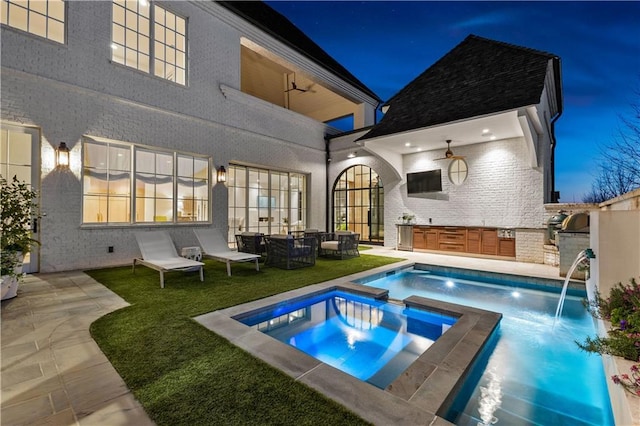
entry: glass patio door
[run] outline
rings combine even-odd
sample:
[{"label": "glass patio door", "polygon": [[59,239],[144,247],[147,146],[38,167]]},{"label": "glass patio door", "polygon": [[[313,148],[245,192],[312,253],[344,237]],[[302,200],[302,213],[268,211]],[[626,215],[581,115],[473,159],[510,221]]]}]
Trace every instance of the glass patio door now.
[{"label": "glass patio door", "polygon": [[246,231],[267,234],[285,234],[291,232],[300,232],[305,230],[308,210],[307,201],[307,176],[300,173],[273,170],[230,164],[228,174],[228,241],[232,244],[235,240],[234,235]]},{"label": "glass patio door", "polygon": [[384,189],[381,181],[377,173],[366,165],[356,165],[345,170],[338,178],[334,186],[333,195],[333,230],[350,230],[360,234],[360,240],[375,243],[382,243],[384,239]]},{"label": "glass patio door", "polygon": [[[2,123],[0,130],[0,174],[9,182],[13,181],[13,176],[39,190],[39,152],[40,131],[35,128],[16,126]],[[30,253],[25,255],[23,266],[23,272],[30,273],[38,272],[39,258],[39,251],[38,246],[34,244]],[[32,224],[32,238],[38,239],[39,231],[39,224],[34,217]]]}]

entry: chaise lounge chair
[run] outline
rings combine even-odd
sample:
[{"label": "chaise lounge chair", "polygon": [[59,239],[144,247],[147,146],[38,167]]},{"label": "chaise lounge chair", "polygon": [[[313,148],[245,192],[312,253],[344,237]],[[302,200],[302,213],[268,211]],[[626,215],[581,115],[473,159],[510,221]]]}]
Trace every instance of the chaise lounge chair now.
[{"label": "chaise lounge chair", "polygon": [[225,262],[227,266],[227,274],[231,277],[231,262],[244,262],[255,261],[256,271],[259,271],[259,263],[260,255],[235,251],[231,250],[219,231],[215,229],[194,229],[193,231],[203,251],[203,256],[209,258],[220,261]]},{"label": "chaise lounge chair", "polygon": [[190,271],[199,270],[200,274],[200,280],[204,281],[203,269],[204,263],[185,258],[178,255],[174,244],[169,235],[166,231],[150,231],[146,232],[137,232],[134,234],[143,258],[134,258],[132,271],[135,272],[135,267],[137,263],[160,272],[160,286],[164,289],[164,272],[171,271]]}]

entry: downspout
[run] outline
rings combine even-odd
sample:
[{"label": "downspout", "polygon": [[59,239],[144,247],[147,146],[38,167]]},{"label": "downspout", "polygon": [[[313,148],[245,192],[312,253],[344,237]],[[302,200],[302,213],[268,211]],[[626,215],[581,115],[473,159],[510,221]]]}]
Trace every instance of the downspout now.
[{"label": "downspout", "polygon": [[558,111],[555,116],[551,118],[550,122],[552,139],[550,164],[551,170],[551,203],[557,203],[560,197],[556,196],[555,183],[555,149],[556,145],[555,128],[555,122],[559,119],[563,112],[562,97],[561,72],[560,57],[555,57],[554,60],[558,67],[554,67],[555,71],[556,92],[558,100]]},{"label": "downspout", "polygon": [[325,175],[326,182],[325,201],[326,214],[325,215],[325,231],[329,232],[330,212],[331,212],[330,205],[330,183],[329,176],[331,159],[330,146],[330,141],[328,135],[325,135],[325,152],[326,156]]},{"label": "downspout", "polygon": [[551,175],[551,203],[558,203],[559,199],[559,196],[556,196],[555,183],[555,150],[556,146],[555,129],[555,121],[561,116],[561,111],[552,118],[550,123],[551,127],[552,134],[551,153],[550,161]]}]

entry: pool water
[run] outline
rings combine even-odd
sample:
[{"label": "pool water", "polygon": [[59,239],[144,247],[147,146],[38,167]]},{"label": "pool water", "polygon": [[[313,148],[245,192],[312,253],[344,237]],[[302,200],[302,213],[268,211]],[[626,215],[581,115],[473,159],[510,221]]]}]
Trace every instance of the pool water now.
[{"label": "pool water", "polygon": [[601,357],[580,350],[575,343],[595,334],[595,323],[581,302],[585,296],[567,296],[561,318],[556,322],[554,318],[560,292],[535,290],[526,281],[482,282],[465,275],[450,273],[439,274],[426,270],[410,269],[362,284],[389,290],[389,298],[401,299],[415,295],[502,313],[503,315],[493,349],[481,359],[448,413],[439,413],[457,425],[479,425],[496,423],[508,425],[614,425]]},{"label": "pool water", "polygon": [[359,379],[383,389],[432,345],[434,341],[455,323],[455,318],[441,314],[379,301],[340,291],[330,291],[249,316],[238,320],[304,352],[317,359]]}]

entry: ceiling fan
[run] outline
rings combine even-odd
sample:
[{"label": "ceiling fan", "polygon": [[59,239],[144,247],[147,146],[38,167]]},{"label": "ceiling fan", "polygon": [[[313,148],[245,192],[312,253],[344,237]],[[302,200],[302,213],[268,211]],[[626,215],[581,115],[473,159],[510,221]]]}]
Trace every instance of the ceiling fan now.
[{"label": "ceiling fan", "polygon": [[449,139],[450,140],[446,140],[447,145],[447,149],[445,153],[445,157],[439,158],[434,159],[436,160],[455,159],[463,159],[466,157],[462,156],[454,155],[453,152],[450,147],[451,140]]},{"label": "ceiling fan", "polygon": [[291,84],[292,87],[289,89],[285,90],[285,93],[292,91],[298,91],[303,92],[303,93],[308,91],[308,89],[304,89],[300,88],[296,85],[295,81],[292,81]]}]

